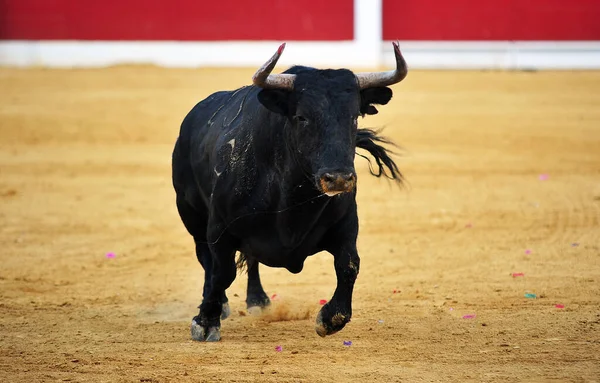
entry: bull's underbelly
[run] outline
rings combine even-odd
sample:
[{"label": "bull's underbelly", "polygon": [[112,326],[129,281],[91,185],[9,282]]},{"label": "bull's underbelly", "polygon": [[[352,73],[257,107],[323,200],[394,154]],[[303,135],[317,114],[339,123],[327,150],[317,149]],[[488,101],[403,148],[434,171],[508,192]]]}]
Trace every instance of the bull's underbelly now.
[{"label": "bull's underbelly", "polygon": [[271,267],[285,268],[294,273],[300,272],[307,257],[323,250],[322,244],[322,235],[317,235],[317,233],[311,233],[311,235],[307,235],[303,240],[290,246],[282,243],[277,236],[248,238],[242,241],[241,251],[246,255],[253,257],[261,263]]}]

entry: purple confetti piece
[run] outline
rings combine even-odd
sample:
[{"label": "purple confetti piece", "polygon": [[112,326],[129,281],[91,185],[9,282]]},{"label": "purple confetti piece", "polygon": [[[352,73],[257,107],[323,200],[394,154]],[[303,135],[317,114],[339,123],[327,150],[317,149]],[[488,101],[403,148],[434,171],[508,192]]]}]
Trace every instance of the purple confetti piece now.
[{"label": "purple confetti piece", "polygon": [[279,345],[275,347],[275,351],[280,352],[282,352],[282,347],[283,346]]},{"label": "purple confetti piece", "polygon": [[108,252],[110,253],[106,253],[106,258],[111,258],[111,259],[116,257],[116,254],[112,252]]},{"label": "purple confetti piece", "polygon": [[343,341],[344,346],[350,346],[352,345],[352,341]]},{"label": "purple confetti piece", "polygon": [[579,243],[572,243],[571,246],[574,247],[578,247],[579,245]]},{"label": "purple confetti piece", "polygon": [[549,179],[549,175],[547,174],[540,174],[539,176],[539,180],[542,181],[548,180]]},{"label": "purple confetti piece", "polygon": [[476,314],[468,314],[466,315],[465,315],[461,318],[466,319],[472,319],[476,318]]}]

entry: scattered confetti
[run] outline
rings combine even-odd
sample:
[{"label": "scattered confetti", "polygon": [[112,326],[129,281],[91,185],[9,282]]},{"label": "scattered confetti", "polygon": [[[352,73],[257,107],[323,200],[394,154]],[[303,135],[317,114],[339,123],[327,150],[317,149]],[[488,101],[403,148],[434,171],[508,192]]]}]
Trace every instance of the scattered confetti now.
[{"label": "scattered confetti", "polygon": [[571,246],[574,247],[578,247],[579,245],[579,243],[572,243]]},{"label": "scattered confetti", "polygon": [[548,174],[540,174],[539,176],[539,180],[544,181],[544,180],[548,180],[549,176]]},{"label": "scattered confetti", "polygon": [[523,277],[525,276],[524,273],[520,272],[521,273],[512,273],[512,277],[514,278],[519,277]]},{"label": "scattered confetti", "polygon": [[476,314],[468,314],[466,315],[465,315],[461,318],[466,319],[471,319],[476,318]]},{"label": "scattered confetti", "polygon": [[276,294],[273,294],[270,299],[273,300],[275,300],[279,298],[280,297]]},{"label": "scattered confetti", "polygon": [[532,251],[530,249],[526,249],[525,252],[525,254],[531,254]]},{"label": "scattered confetti", "polygon": [[523,297],[531,299],[536,299],[537,297],[537,295],[532,293],[527,293],[523,295],[525,296]]},{"label": "scattered confetti", "polygon": [[379,325],[380,324],[383,324],[384,322],[384,320],[380,320],[382,319],[378,320]]},{"label": "scattered confetti", "polygon": [[320,305],[325,305],[327,302],[327,300],[325,299],[321,299],[319,302]]},{"label": "scattered confetti", "polygon": [[449,310],[452,311],[455,309],[452,307],[450,307]]},{"label": "scattered confetti", "polygon": [[115,253],[111,252],[107,253],[106,254],[106,258],[115,258],[116,254],[115,256]]},{"label": "scattered confetti", "polygon": [[472,223],[469,223],[464,226],[467,228],[471,228],[472,227]]},{"label": "scattered confetti", "polygon": [[556,303],[555,308],[563,309],[565,306],[562,304],[557,304]]},{"label": "scattered confetti", "polygon": [[343,341],[344,346],[350,346],[352,345],[352,341]]},{"label": "scattered confetti", "polygon": [[279,345],[275,347],[275,351],[280,352],[282,351],[282,347],[283,346]]},{"label": "scattered confetti", "polygon": [[395,289],[393,291],[394,295],[395,294],[399,291]]}]

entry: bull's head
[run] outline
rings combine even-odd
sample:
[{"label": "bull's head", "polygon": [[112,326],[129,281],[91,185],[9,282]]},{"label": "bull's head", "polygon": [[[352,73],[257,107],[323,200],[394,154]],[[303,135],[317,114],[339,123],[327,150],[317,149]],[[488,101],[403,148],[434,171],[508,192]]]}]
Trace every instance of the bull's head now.
[{"label": "bull's head", "polygon": [[259,101],[270,110],[285,116],[287,120],[285,133],[289,141],[292,157],[314,178],[316,189],[330,196],[345,192],[352,192],[356,184],[356,173],[354,167],[354,159],[356,146],[357,118],[366,114],[374,114],[378,111],[372,104],[386,105],[393,95],[389,86],[402,81],[407,73],[407,66],[399,49],[398,42],[393,42],[397,69],[388,72],[360,73],[355,74],[347,69],[331,70],[320,70],[304,67],[294,67],[282,74],[271,74],[286,44],[281,45],[278,50],[253,76],[253,84],[264,89],[259,94]]}]

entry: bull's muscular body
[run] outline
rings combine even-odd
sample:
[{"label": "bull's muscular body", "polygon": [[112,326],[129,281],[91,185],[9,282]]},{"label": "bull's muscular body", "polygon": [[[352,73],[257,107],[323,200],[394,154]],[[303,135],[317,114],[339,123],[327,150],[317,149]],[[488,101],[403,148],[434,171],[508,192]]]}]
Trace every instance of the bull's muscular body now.
[{"label": "bull's muscular body", "polygon": [[377,144],[381,139],[372,131],[357,129],[356,122],[358,116],[377,112],[372,104],[386,104],[391,97],[391,90],[385,86],[403,79],[407,69],[395,44],[399,70],[393,72],[394,78],[373,83],[373,74],[356,75],[347,70],[320,70],[295,66],[282,75],[269,75],[284,47],[255,74],[255,86],[244,87],[234,91],[218,92],[197,104],[183,121],[173,155],[173,182],[177,197],[177,207],[183,222],[195,241],[197,258],[205,269],[204,297],[199,314],[192,322],[192,337],[197,340],[220,340],[220,318],[225,318],[229,312],[225,291],[235,279],[236,271],[235,255],[238,250],[249,264],[247,307],[264,307],[269,301],[260,284],[258,262],[274,267],[283,267],[294,273],[300,272],[307,257],[323,250],[330,252],[335,258],[337,288],[332,298],[322,309],[317,319],[316,332],[323,336],[339,331],[350,319],[352,293],[360,262],[356,247],[358,231],[354,161],[356,147],[364,148],[374,156],[381,173],[400,181],[398,169],[385,150]]}]

